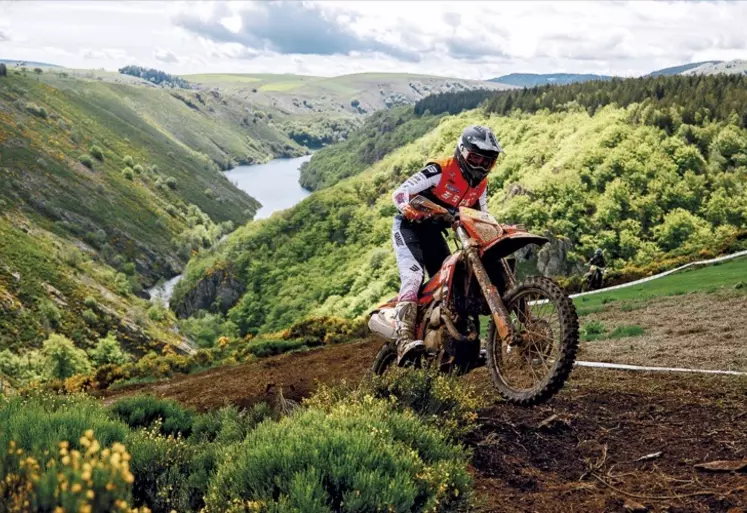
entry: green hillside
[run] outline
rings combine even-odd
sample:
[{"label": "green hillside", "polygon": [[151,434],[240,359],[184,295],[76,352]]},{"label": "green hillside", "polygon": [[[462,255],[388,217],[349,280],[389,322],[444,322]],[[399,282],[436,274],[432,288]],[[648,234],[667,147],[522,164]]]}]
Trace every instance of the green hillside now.
[{"label": "green hillside", "polygon": [[278,155],[299,155],[307,152],[267,121],[251,116],[237,99],[196,92],[127,85],[71,76],[68,72],[55,70],[30,75],[14,70],[6,77],[0,77],[0,331],[0,349],[38,347],[51,332],[62,333],[88,349],[111,329],[136,354],[169,342],[181,343],[162,313],[146,314],[150,304],[137,297],[142,289],[179,272],[191,255],[216,243],[225,234],[252,217],[260,204],[230,183],[219,169],[240,162],[265,161]]},{"label": "green hillside", "polygon": [[367,118],[363,125],[351,134],[347,140],[322,149],[314,154],[311,160],[302,166],[299,182],[307,190],[316,190],[330,186],[347,177],[357,175],[392,151],[421,137],[438,124],[439,118],[434,116],[421,117],[414,114],[413,107],[397,107],[390,110],[379,111]]},{"label": "green hillside", "polygon": [[[491,176],[489,188],[491,213],[508,222],[522,222],[533,230],[552,236],[556,241],[544,254],[544,273],[579,272],[578,262],[588,257],[595,247],[603,247],[618,279],[643,275],[680,261],[743,247],[747,225],[747,134],[739,117],[723,109],[712,117],[702,115],[711,97],[704,97],[701,104],[689,94],[679,104],[667,85],[661,85],[662,96],[635,103],[626,99],[644,93],[650,85],[645,79],[618,84],[614,81],[600,83],[616,87],[625,107],[616,106],[612,95],[599,98],[609,105],[590,108],[571,102],[554,102],[554,112],[537,108],[531,114],[513,110],[505,116],[481,110],[443,119],[435,129],[416,141],[388,155],[361,174],[312,195],[292,209],[270,219],[239,228],[223,246],[192,261],[174,299],[175,311],[184,316],[207,304],[224,311],[245,332],[280,329],[306,314],[360,315],[378,301],[394,294],[398,281],[389,239],[392,215],[390,191],[431,157],[450,154],[457,136],[466,124],[479,123],[493,127],[507,152]],[[740,81],[708,77],[699,82],[677,77],[666,83],[681,94],[687,85],[711,91],[723,98],[740,98],[743,90]],[[223,282],[240,300],[233,306],[203,293]],[[552,87],[558,98],[569,94],[564,87],[591,87],[590,83]],[[511,96],[538,104],[528,93],[500,93],[495,99]],[[488,107],[495,111],[506,103],[499,103]],[[554,268],[546,263],[555,260],[561,263]]]}]

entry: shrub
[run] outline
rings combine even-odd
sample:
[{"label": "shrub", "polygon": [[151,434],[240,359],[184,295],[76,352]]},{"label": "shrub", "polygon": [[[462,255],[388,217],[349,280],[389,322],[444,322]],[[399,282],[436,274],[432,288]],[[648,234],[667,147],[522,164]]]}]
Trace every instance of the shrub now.
[{"label": "shrub", "polygon": [[467,457],[464,450],[450,444],[437,429],[424,425],[413,413],[392,411],[388,403],[369,396],[360,402],[342,402],[325,411],[317,408],[302,409],[278,422],[262,423],[248,435],[245,441],[231,450],[219,465],[210,485],[206,499],[206,511],[224,511],[228,504],[254,502],[271,511],[340,511],[343,504],[345,511],[455,511],[466,507],[469,495],[470,477],[466,470]]},{"label": "shrub", "polygon": [[38,302],[38,308],[40,319],[50,327],[55,328],[59,326],[62,316],[61,312],[54,302],[44,299],[43,299]]},{"label": "shrub", "polygon": [[144,171],[143,166],[139,164],[135,164],[132,169],[136,174],[141,175]]},{"label": "shrub", "polygon": [[134,159],[129,155],[128,155],[123,158],[123,163],[128,167],[132,168],[135,164]]},{"label": "shrub", "polygon": [[7,67],[4,63],[0,63],[0,76],[4,77],[7,76]]},{"label": "shrub", "polygon": [[375,376],[363,384],[362,391],[382,399],[395,400],[398,408],[411,410],[426,422],[435,424],[445,432],[455,437],[459,437],[474,429],[478,409],[485,406],[483,397],[475,390],[456,377],[446,375],[435,370],[413,370],[395,369],[384,376]]},{"label": "shrub", "polygon": [[134,178],[134,173],[132,169],[133,168],[127,167],[122,170],[122,172],[123,176],[128,180],[132,181]]},{"label": "shrub", "polygon": [[258,403],[248,410],[242,412],[235,406],[226,406],[217,411],[198,415],[195,419],[190,440],[195,443],[215,442],[224,445],[243,441],[249,433],[259,424],[272,416],[272,409],[265,403]]},{"label": "shrub", "polygon": [[215,194],[213,190],[209,188],[204,191],[205,196],[209,198],[209,199],[213,199],[215,196]]},{"label": "shrub", "polygon": [[100,161],[104,161],[104,155],[102,150],[99,146],[95,145],[92,145],[89,149],[90,154],[95,158]]},{"label": "shrub", "polygon": [[170,189],[174,190],[177,186],[177,182],[176,178],[170,176],[165,179],[165,183]]},{"label": "shrub", "polygon": [[203,446],[188,445],[185,440],[179,437],[158,435],[157,430],[135,431],[127,437],[126,444],[132,456],[131,469],[135,477],[133,492],[136,503],[146,504],[156,513],[168,513],[172,511],[201,511],[209,477],[214,471],[217,458],[217,448],[211,445]]},{"label": "shrub", "polygon": [[354,108],[358,108],[360,104],[359,100],[357,99],[353,99],[350,105]]},{"label": "shrub", "polygon": [[44,71],[40,68],[37,67],[33,69],[34,73],[38,74],[42,74],[43,72]]},{"label": "shrub", "polygon": [[218,339],[223,335],[235,340],[238,336],[238,329],[233,322],[224,320],[220,314],[202,313],[197,316],[182,320],[179,325],[181,332],[186,336],[195,342],[201,347],[206,348],[214,347]]},{"label": "shrub", "polygon": [[321,317],[311,317],[295,323],[288,330],[286,338],[291,339],[299,339],[309,346],[325,344],[345,342],[366,336],[367,331],[366,324],[362,319],[352,320],[329,316],[323,316]]},{"label": "shrub", "polygon": [[48,114],[45,108],[37,105],[33,103],[27,103],[26,109],[33,115],[47,120]]},{"label": "shrub", "polygon": [[86,167],[90,169],[93,169],[93,162],[92,157],[86,154],[82,154],[79,158],[80,163],[84,165]]},{"label": "shrub", "polygon": [[159,431],[166,435],[179,435],[187,436],[191,433],[195,412],[180,405],[176,401],[158,398],[148,395],[137,395],[119,400],[111,408],[112,413],[133,428],[152,427],[158,422]]},{"label": "shrub", "polygon": [[84,300],[84,305],[89,308],[93,309],[97,307],[97,303],[96,299],[92,296],[86,296]]},{"label": "shrub", "polygon": [[122,349],[120,344],[113,333],[109,332],[107,336],[99,339],[96,344],[95,348],[89,352],[90,357],[96,366],[111,365],[122,365],[130,361],[130,356]]},{"label": "shrub", "polygon": [[267,340],[254,340],[242,348],[238,353],[240,356],[246,353],[251,354],[260,358],[276,355],[308,347],[303,340],[286,340],[288,339],[278,340],[271,339]]},{"label": "shrub", "polygon": [[[58,508],[68,511],[88,511],[102,513],[118,510],[116,501],[125,501],[127,507],[130,500],[133,477],[126,464],[129,456],[120,442],[125,439],[127,428],[120,422],[112,420],[94,400],[80,395],[62,396],[47,393],[31,392],[6,397],[0,404],[0,447],[4,447],[0,454],[0,511],[54,511]],[[61,486],[63,479],[68,485]]]},{"label": "shrub", "polygon": [[82,312],[81,316],[86,323],[90,326],[94,326],[98,321],[99,320],[97,315],[91,309],[87,309]]},{"label": "shrub", "polygon": [[48,375],[56,379],[65,379],[77,374],[89,373],[92,369],[91,364],[86,353],[82,349],[76,348],[71,340],[62,335],[57,334],[53,334],[43,343],[42,354],[46,360],[46,364]]}]

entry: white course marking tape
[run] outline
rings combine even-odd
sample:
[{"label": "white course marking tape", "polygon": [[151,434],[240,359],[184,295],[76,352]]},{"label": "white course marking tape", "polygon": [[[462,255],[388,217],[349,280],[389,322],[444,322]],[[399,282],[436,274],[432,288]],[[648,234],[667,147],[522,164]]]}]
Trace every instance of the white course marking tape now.
[{"label": "white course marking tape", "polygon": [[576,361],[574,365],[582,367],[599,368],[623,370],[665,372],[697,373],[706,374],[732,375],[737,376],[747,376],[747,372],[724,370],[691,369],[685,368],[654,367],[646,366],[640,366],[624,364],[619,364],[598,362]]},{"label": "white course marking tape", "polygon": [[745,256],[747,256],[747,250],[716,258],[688,263],[674,269],[634,281],[618,285],[595,290],[570,295],[569,297],[574,298],[628,287],[643,283],[669,275],[690,267],[708,265],[715,263]]}]

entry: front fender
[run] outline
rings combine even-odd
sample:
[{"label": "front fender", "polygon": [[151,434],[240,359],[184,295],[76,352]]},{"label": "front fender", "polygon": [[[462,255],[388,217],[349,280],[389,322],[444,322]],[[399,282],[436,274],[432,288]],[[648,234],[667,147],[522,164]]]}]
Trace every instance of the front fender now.
[{"label": "front fender", "polygon": [[509,233],[493,241],[489,244],[481,249],[481,256],[485,255],[487,252],[491,252],[491,258],[503,258],[530,244],[543,245],[549,242],[548,238],[525,232],[518,233]]}]

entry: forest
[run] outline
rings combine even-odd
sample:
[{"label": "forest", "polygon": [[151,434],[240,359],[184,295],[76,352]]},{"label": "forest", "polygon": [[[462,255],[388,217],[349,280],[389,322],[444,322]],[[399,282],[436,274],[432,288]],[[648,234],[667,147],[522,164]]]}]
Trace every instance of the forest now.
[{"label": "forest", "polygon": [[186,89],[191,89],[191,86],[188,81],[178,76],[172,75],[160,70],[133,65],[129,65],[123,67],[118,70],[119,73],[138,77],[153,83],[174,88],[175,87]]},{"label": "forest", "polygon": [[[743,78],[712,78],[668,77],[631,81],[621,86],[616,80],[592,85],[627,93],[624,99],[645,97],[657,83],[666,84],[660,97],[621,105],[615,103],[589,110],[577,101],[552,110],[512,108],[507,116],[495,111],[495,104],[441,120],[438,126],[419,139],[396,150],[355,177],[309,197],[294,208],[265,221],[240,227],[218,250],[209,251],[189,264],[186,277],[177,289],[174,299],[177,305],[186,292],[219,270],[236,277],[246,288],[236,305],[224,311],[243,334],[283,328],[304,315],[323,313],[356,317],[395,292],[398,281],[389,239],[394,209],[388,196],[398,184],[421,167],[427,158],[451,153],[457,137],[466,124],[486,124],[495,131],[507,152],[489,177],[490,211],[504,222],[521,223],[566,245],[564,273],[576,274],[595,247],[603,248],[615,276],[636,277],[703,255],[712,255],[744,246],[747,225],[747,135],[739,116],[723,111],[707,119],[678,115],[688,107],[698,114],[713,98],[742,98]],[[675,90],[714,85],[699,105],[695,99],[690,106],[677,104]],[[545,91],[557,99],[590,85],[575,84]],[[501,98],[535,94],[530,92],[510,92],[494,97]],[[664,126],[652,120],[672,117]]]},{"label": "forest", "polygon": [[344,141],[318,151],[309,162],[304,164],[301,170],[300,182],[303,187],[310,190],[316,190],[330,186],[345,178],[358,174],[393,150],[419,138],[438,124],[439,118],[432,116],[417,116],[411,105],[379,111],[368,117],[360,128],[356,130]]}]

